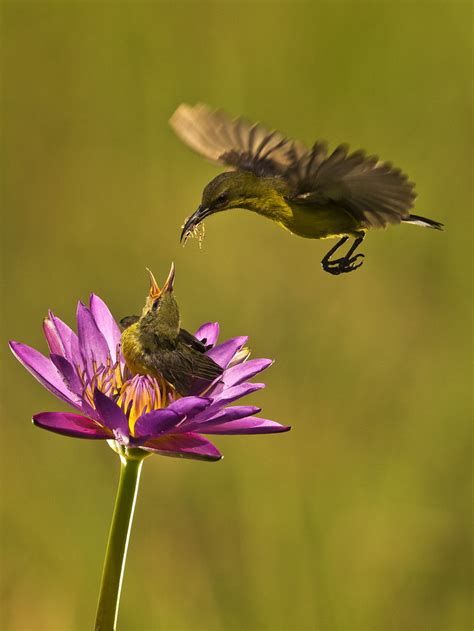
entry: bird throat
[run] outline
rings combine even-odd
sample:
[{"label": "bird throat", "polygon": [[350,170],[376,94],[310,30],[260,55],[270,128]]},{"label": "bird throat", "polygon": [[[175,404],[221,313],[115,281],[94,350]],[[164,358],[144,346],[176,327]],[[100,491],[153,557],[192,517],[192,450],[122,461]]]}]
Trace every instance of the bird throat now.
[{"label": "bird throat", "polygon": [[242,203],[241,207],[278,222],[283,222],[292,217],[292,211],[285,199],[277,190],[269,190],[265,195],[246,198]]}]

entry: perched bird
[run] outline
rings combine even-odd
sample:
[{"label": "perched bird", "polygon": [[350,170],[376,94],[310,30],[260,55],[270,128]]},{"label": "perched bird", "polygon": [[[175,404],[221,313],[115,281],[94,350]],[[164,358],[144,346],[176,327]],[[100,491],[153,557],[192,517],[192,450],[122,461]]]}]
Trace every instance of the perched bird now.
[{"label": "perched bird", "polygon": [[[409,213],[415,198],[414,185],[400,170],[374,156],[367,156],[361,149],[350,154],[347,145],[340,145],[329,155],[325,141],[317,141],[310,150],[300,141],[288,139],[276,131],[269,131],[259,124],[253,124],[242,118],[231,119],[223,111],[214,111],[202,104],[192,106],[182,103],[170,119],[171,127],[185,143],[208,159],[233,169],[215,177],[204,189],[201,203],[196,212],[187,219],[182,231],[181,240],[186,239],[206,217],[221,211],[239,208],[255,212],[272,220],[292,233],[307,238],[322,239],[338,237],[339,241],[322,259],[322,266],[325,271],[336,275],[353,271],[362,264],[363,253],[354,254],[368,230],[402,222],[442,230],[442,223]],[[333,255],[350,237],[355,239],[344,256],[334,259]]]},{"label": "perched bird", "polygon": [[121,342],[122,352],[128,367],[132,373],[162,377],[172,385],[180,395],[190,394],[195,383],[212,382],[222,374],[222,368],[204,353],[207,349],[204,343],[195,338],[192,334],[180,327],[180,314],[178,305],[173,294],[175,270],[173,264],[167,279],[161,291],[152,273],[149,269],[151,287],[141,316],[127,316],[119,322],[122,331]]}]

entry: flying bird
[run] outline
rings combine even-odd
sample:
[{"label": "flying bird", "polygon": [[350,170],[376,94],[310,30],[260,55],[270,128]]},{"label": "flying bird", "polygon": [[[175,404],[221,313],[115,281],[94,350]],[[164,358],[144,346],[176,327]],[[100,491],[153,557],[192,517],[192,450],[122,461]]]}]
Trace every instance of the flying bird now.
[{"label": "flying bird", "polygon": [[[205,218],[215,213],[238,208],[253,211],[270,219],[292,233],[303,237],[316,239],[339,238],[338,242],[327,252],[321,263],[324,270],[334,275],[351,272],[361,266],[364,254],[355,252],[369,229],[386,227],[390,224],[407,223],[442,230],[444,224],[410,213],[415,198],[414,185],[401,170],[360,150],[350,153],[347,145],[340,145],[330,154],[325,141],[317,140],[311,149],[299,141],[286,138],[277,131],[269,131],[259,123],[252,123],[243,118],[232,119],[225,113],[202,104],[193,106],[181,104],[170,119],[170,126],[186,144],[206,158],[230,169],[211,180],[204,189],[200,206],[185,222],[181,235],[181,241],[185,240]],[[334,258],[335,253],[350,238],[354,239],[347,252],[339,258]]]},{"label": "flying bird", "polygon": [[224,370],[205,353],[207,349],[206,345],[180,326],[180,315],[179,308],[173,293],[175,270],[173,264],[167,279],[161,290],[149,269],[151,287],[141,316],[133,315],[121,319],[120,326],[122,331],[121,342],[122,354],[131,373],[162,377],[172,385],[178,393],[184,396],[193,393],[197,382],[205,387],[205,382],[210,383],[219,377]]}]

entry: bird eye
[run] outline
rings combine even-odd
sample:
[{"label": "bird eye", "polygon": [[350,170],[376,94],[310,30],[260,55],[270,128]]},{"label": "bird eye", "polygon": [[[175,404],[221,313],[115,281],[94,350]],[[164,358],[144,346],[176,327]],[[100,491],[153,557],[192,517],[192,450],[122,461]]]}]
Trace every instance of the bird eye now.
[{"label": "bird eye", "polygon": [[153,302],[152,306],[152,310],[155,311],[156,311],[158,307],[160,302],[160,298],[158,298]]},{"label": "bird eye", "polygon": [[222,193],[217,197],[216,202],[220,205],[226,203],[228,200],[228,196],[226,195],[228,194]]}]

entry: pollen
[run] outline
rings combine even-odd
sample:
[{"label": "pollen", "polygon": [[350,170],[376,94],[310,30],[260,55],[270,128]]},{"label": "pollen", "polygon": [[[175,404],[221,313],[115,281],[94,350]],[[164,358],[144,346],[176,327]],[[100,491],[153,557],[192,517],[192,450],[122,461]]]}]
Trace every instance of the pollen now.
[{"label": "pollen", "polygon": [[202,247],[205,235],[205,227],[204,222],[202,222],[194,228],[194,236],[196,236],[198,240],[199,249],[202,249]]},{"label": "pollen", "polygon": [[[197,238],[199,247],[199,249],[202,249],[202,245],[204,240],[205,234],[205,226],[203,221],[191,229],[186,232],[183,239],[183,248],[186,244],[189,238]],[[181,227],[182,229],[189,218],[185,218],[185,223]]]}]

